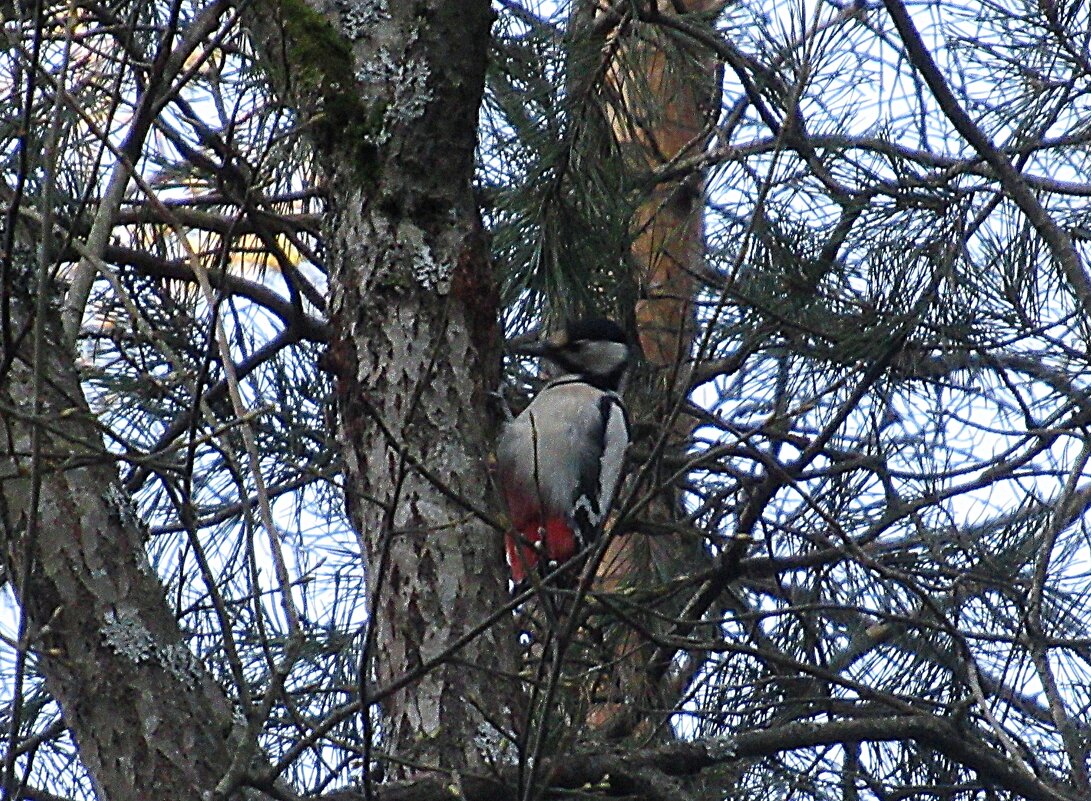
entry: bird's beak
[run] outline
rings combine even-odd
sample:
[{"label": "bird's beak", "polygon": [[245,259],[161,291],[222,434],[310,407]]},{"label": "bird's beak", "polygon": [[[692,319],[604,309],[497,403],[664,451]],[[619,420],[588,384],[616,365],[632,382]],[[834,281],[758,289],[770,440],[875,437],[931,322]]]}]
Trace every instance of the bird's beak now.
[{"label": "bird's beak", "polygon": [[512,352],[522,356],[547,357],[555,350],[555,345],[549,340],[541,340],[512,346]]},{"label": "bird's beak", "polygon": [[523,341],[522,337],[512,340],[509,344],[509,348],[512,353],[525,356],[548,358],[557,352],[558,348],[563,344],[559,339],[560,334],[544,339],[533,339],[528,337],[528,341]]}]

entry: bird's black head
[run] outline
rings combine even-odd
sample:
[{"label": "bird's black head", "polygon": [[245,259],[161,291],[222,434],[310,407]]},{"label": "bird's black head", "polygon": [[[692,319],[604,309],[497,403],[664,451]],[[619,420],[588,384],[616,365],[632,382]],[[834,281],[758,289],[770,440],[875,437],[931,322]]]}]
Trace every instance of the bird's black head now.
[{"label": "bird's black head", "polygon": [[570,322],[560,331],[548,339],[520,348],[520,352],[544,357],[557,365],[567,373],[577,375],[587,382],[604,389],[617,390],[623,375],[631,359],[632,350],[624,330],[613,321],[603,318],[589,318]]}]

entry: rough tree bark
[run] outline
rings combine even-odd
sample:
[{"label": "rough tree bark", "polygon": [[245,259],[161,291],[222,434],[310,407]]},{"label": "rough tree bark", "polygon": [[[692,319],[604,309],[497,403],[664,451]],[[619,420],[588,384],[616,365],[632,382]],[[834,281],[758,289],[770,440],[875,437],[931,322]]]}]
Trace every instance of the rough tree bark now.
[{"label": "rough tree bark", "polygon": [[[488,1],[342,2],[336,8],[288,0],[268,5],[267,20],[254,23],[265,54],[287,54],[279,69],[281,91],[311,117],[318,154],[327,176],[331,210],[326,227],[332,341],[326,365],[336,376],[348,506],[366,559],[372,602],[365,671],[369,700],[379,698],[383,715],[383,750],[394,759],[387,775],[404,776],[426,768],[461,769],[483,767],[512,723],[516,692],[499,677],[514,672],[511,616],[452,651],[468,630],[508,603],[499,534],[474,512],[490,505],[488,454],[493,432],[486,418],[488,392],[497,387],[499,363],[498,296],[471,187],[478,107],[481,99],[492,16]],[[454,658],[433,669],[422,669],[448,653]]]},{"label": "rough tree bark", "polygon": [[[190,650],[164,597],[164,589],[145,555],[145,533],[118,482],[114,461],[103,445],[100,428],[83,395],[71,350],[64,348],[59,318],[49,304],[41,304],[36,320],[28,291],[9,286],[6,293],[11,313],[10,339],[13,351],[5,354],[0,390],[0,568],[12,581],[27,624],[23,645],[46,678],[48,690],[59,703],[99,798],[120,801],[154,798],[203,798],[214,789],[232,789],[249,766],[251,737],[232,738],[235,721],[226,697]],[[238,734],[247,731],[239,718]]]}]

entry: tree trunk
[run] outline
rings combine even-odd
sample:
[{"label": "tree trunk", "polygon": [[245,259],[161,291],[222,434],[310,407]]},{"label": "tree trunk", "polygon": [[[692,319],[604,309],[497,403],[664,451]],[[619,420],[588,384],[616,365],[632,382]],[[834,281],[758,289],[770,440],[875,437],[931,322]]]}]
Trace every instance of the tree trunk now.
[{"label": "tree trunk", "polygon": [[104,449],[98,424],[85,399],[70,351],[63,348],[60,321],[48,304],[41,304],[46,317],[33,324],[29,297],[10,291],[13,353],[0,383],[0,558],[5,575],[11,576],[27,625],[24,646],[37,663],[78,745],[81,759],[101,799],[202,798],[222,781],[238,751],[230,742],[233,720],[227,699],[189,649],[164,597],[164,590],[144,553],[144,532],[118,482],[113,457]]},{"label": "tree trunk", "polygon": [[[671,421],[669,450],[677,452],[690,437],[691,419],[674,417],[677,394],[688,373],[681,366],[690,358],[694,332],[693,301],[705,252],[703,176],[699,173],[658,183],[637,208],[631,223],[630,257],[641,292],[634,312],[641,345],[655,378],[650,391],[633,400],[636,417]],[[710,102],[714,94],[715,70],[708,53],[655,25],[633,23],[608,64],[607,78],[611,99],[606,108],[614,136],[633,175],[651,174],[682,157],[697,155],[706,147],[709,131]],[[648,735],[649,725],[663,720],[657,710],[669,711],[679,693],[650,685],[646,668],[654,646],[644,635],[630,629],[613,648],[616,654],[610,681],[618,701],[593,708],[590,723],[614,737],[635,730]],[[699,544],[676,535],[647,536],[636,530],[612,541],[599,575],[601,586],[609,591],[628,587],[648,588],[696,568],[702,552]],[[715,0],[658,1],[656,14],[707,13],[721,5]],[[648,507],[647,516],[670,523],[680,512],[675,490],[667,486],[655,504]],[[659,625],[655,619],[644,622],[653,629]]]},{"label": "tree trunk", "polygon": [[[513,675],[515,639],[510,614],[498,615],[498,623],[455,650],[461,637],[508,602],[500,534],[474,513],[490,506],[489,448],[495,432],[487,414],[489,393],[497,386],[499,361],[498,297],[472,188],[476,130],[492,16],[487,0],[367,3],[324,18],[287,0],[277,7],[281,26],[263,27],[264,52],[289,54],[281,85],[302,109],[316,97],[315,137],[328,180],[331,209],[326,228],[331,284],[330,310],[333,335],[326,366],[337,375],[340,440],[345,458],[347,503],[364,552],[372,601],[365,672],[370,698],[381,701],[384,751],[395,759],[386,773],[397,778],[428,768],[477,769],[497,754],[497,741],[512,728],[515,691],[500,675]],[[383,690],[410,676],[414,679],[390,694]]]}]

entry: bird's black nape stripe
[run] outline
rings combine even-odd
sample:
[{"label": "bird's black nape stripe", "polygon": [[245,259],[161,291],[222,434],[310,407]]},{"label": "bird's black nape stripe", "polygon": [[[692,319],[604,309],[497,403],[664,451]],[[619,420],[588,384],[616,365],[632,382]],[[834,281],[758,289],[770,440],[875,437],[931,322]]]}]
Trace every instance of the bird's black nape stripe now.
[{"label": "bird's black nape stripe", "polygon": [[614,392],[619,390],[622,378],[628,367],[628,362],[621,364],[614,370],[610,373],[602,376],[589,376],[589,382],[600,388]]}]

